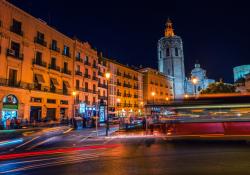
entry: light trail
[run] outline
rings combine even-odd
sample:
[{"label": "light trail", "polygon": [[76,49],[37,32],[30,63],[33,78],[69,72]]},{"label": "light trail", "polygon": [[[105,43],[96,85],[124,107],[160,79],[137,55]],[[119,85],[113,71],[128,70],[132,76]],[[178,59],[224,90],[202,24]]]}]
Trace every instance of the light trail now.
[{"label": "light trail", "polygon": [[41,136],[38,136],[34,138],[16,147],[15,149],[19,148],[26,145],[31,142],[39,138]]},{"label": "light trail", "polygon": [[[99,155],[97,155],[93,154],[86,157],[79,156],[75,156],[71,158],[62,160],[58,160],[54,158],[56,161],[52,162],[51,162],[47,160],[42,160],[47,162],[43,162],[39,163],[39,162],[35,164],[27,165],[25,167],[25,165],[19,168],[17,168],[10,170],[0,172],[0,174],[12,173],[16,172],[29,170],[31,169],[42,168],[46,167],[62,165],[67,164],[71,164],[80,162],[90,160],[95,159],[99,157]],[[53,160],[53,159],[49,159],[49,160]]]},{"label": "light trail", "polygon": [[28,150],[30,150],[35,148],[45,143],[50,142],[50,141],[55,139],[55,137],[50,137],[52,138],[49,138],[34,145],[29,148],[25,149]]},{"label": "light trail", "polygon": [[118,144],[112,144],[108,145],[97,145],[89,146],[74,148],[64,148],[52,150],[40,151],[26,152],[22,153],[10,154],[0,155],[0,160],[4,160],[20,158],[35,156],[48,155],[57,154],[61,154],[74,152],[79,151],[91,150],[98,149],[112,148],[117,147],[120,145]]},{"label": "light trail", "polygon": [[0,142],[0,147],[3,146],[5,146],[15,144],[22,143],[23,142],[23,138],[19,138],[19,139],[8,140]]}]

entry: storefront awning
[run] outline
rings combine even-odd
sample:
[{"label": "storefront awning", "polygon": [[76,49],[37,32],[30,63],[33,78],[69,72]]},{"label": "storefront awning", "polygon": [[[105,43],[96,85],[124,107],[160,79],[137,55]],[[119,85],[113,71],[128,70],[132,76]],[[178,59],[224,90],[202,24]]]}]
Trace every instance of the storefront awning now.
[{"label": "storefront awning", "polygon": [[40,74],[35,74],[35,76],[39,84],[44,83],[45,82],[43,76]]},{"label": "storefront awning", "polygon": [[70,85],[68,81],[63,81],[63,82],[67,88],[70,88]]},{"label": "storefront awning", "polygon": [[51,80],[55,86],[58,86],[59,84],[56,78],[51,78]]}]

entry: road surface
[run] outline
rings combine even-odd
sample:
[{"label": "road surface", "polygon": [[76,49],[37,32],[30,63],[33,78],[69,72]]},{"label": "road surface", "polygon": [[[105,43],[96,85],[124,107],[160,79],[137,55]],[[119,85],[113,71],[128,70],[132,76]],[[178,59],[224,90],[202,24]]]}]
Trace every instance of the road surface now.
[{"label": "road surface", "polygon": [[172,175],[181,174],[210,174],[250,174],[250,146],[245,142],[199,142],[183,141],[173,142],[168,140],[165,136],[157,135],[148,135],[128,133],[118,134],[114,136],[97,138],[90,134],[91,132],[71,131],[64,134],[37,141],[32,144],[23,145],[17,149],[0,156],[1,165],[0,168],[0,174],[23,175],[42,175],[46,174],[59,175],[84,175],[88,174],[95,175],[120,175],[137,174],[141,175],[164,174]]}]

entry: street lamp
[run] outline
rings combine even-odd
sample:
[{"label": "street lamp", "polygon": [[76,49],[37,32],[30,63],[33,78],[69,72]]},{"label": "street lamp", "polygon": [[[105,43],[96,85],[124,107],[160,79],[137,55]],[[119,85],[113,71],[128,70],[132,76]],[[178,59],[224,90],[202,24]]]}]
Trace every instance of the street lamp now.
[{"label": "street lamp", "polygon": [[154,104],[155,99],[154,98],[156,93],[155,92],[151,92],[151,94],[153,98],[153,106]]},{"label": "street lamp", "polygon": [[[73,118],[75,118],[75,108],[76,98],[77,92],[75,91],[73,91],[72,94],[74,98],[73,107]],[[72,124],[74,124],[73,122]],[[72,119],[72,121],[73,121],[73,120]]]},{"label": "street lamp", "polygon": [[106,136],[108,136],[109,126],[109,109],[108,105],[109,101],[108,99],[109,93],[109,80],[111,76],[111,75],[108,71],[107,73],[106,71],[105,76],[107,80],[107,112],[106,127]]},{"label": "street lamp", "polygon": [[197,93],[196,86],[198,82],[198,78],[194,77],[193,76],[192,80],[191,80],[194,86],[194,91],[195,97]]}]

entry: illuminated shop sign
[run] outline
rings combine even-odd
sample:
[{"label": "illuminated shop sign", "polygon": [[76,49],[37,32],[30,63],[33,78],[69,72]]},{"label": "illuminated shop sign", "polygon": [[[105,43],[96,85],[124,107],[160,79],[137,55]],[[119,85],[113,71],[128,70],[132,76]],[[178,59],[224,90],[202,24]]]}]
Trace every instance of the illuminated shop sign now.
[{"label": "illuminated shop sign", "polygon": [[100,122],[104,122],[105,120],[105,106],[100,106],[99,115]]},{"label": "illuminated shop sign", "polygon": [[85,113],[86,111],[86,104],[84,103],[80,103],[79,112],[81,114]]},{"label": "illuminated shop sign", "polygon": [[18,107],[18,102],[17,98],[13,95],[7,95],[9,96],[5,96],[3,100],[3,109],[16,109],[17,111]]}]

